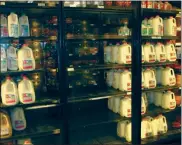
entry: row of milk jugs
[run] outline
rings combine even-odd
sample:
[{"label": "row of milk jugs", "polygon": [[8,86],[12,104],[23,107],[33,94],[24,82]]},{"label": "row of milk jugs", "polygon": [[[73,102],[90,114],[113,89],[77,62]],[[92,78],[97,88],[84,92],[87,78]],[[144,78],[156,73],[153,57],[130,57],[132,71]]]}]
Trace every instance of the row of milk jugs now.
[{"label": "row of milk jugs", "polygon": [[[177,57],[175,47],[171,42],[169,42],[165,45],[159,42],[154,46],[154,45],[148,42],[144,45],[142,45],[142,63],[146,62],[147,63],[153,63],[157,61],[160,62],[170,61],[171,62],[176,61]],[[131,45],[125,42],[121,45],[118,43],[115,45],[110,44],[104,48],[104,62],[106,63],[110,63],[127,64],[131,64],[131,60],[132,50]]]},{"label": "row of milk jugs", "polygon": [[8,47],[7,50],[2,46],[1,47],[1,72],[6,72],[8,70],[13,71],[18,69],[21,70],[26,71],[30,71],[35,69],[35,60],[34,58],[32,49],[30,48],[25,44],[24,44],[21,49],[18,50],[18,55],[17,53],[17,49],[15,47],[11,46]]},{"label": "row of milk jugs", "polygon": [[145,18],[142,22],[142,28],[141,26],[142,36],[148,36],[146,35],[152,36],[150,35],[159,36],[176,36],[177,34],[177,29],[176,20],[175,18],[171,16],[168,18],[164,18],[164,20],[159,16],[157,15],[156,17],[152,17],[149,19]]},{"label": "row of milk jugs", "polygon": [[[131,98],[129,97],[125,97],[115,96],[108,99],[108,108],[115,113],[117,113],[121,115],[123,117],[127,117],[127,118],[131,117],[132,110],[131,103]],[[142,95],[141,101],[142,99],[141,105],[142,103],[141,109],[141,113],[142,115],[146,113],[147,108],[148,104],[146,95],[144,92]]]},{"label": "row of milk jugs", "polygon": [[5,105],[10,106],[15,105],[20,102],[24,104],[30,104],[35,102],[35,93],[33,84],[31,80],[30,80],[25,76],[23,76],[23,78],[18,84],[18,88],[15,82],[10,78],[12,77],[7,77],[5,81],[2,83],[1,88],[1,93],[2,103]]},{"label": "row of milk jugs", "polygon": [[[162,115],[158,115],[157,117],[153,118],[149,116],[148,116],[143,119],[142,118],[141,127],[141,139],[144,139],[149,137],[156,136],[162,134],[167,133],[168,129],[168,125],[167,122],[166,117]],[[122,138],[124,138],[129,142],[133,141],[132,140],[132,122],[128,120],[126,120],[118,122],[117,127],[117,135]]]},{"label": "row of milk jugs", "polygon": [[[168,67],[164,68],[159,68],[155,70],[151,69],[147,69],[143,71],[142,72],[142,89],[145,88],[149,89],[150,88],[154,88],[158,85],[156,84],[160,84],[164,86],[173,86],[176,84],[176,80],[174,71],[172,68]],[[111,87],[111,85],[114,89],[118,89],[122,91],[131,91],[131,71],[127,70],[121,71],[123,70],[111,70],[105,73],[107,73],[106,81],[107,85]]]}]

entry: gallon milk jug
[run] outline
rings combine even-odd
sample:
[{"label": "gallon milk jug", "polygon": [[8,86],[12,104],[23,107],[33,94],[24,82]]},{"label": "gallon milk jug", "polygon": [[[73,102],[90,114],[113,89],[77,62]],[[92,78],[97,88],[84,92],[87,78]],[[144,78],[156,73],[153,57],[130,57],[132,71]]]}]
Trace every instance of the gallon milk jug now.
[{"label": "gallon milk jug", "polygon": [[161,67],[159,67],[155,70],[157,83],[159,85],[163,84],[162,83],[162,81],[161,83],[162,79],[162,71],[165,69]]},{"label": "gallon milk jug", "polygon": [[23,109],[19,107],[15,107],[17,108],[13,108],[11,111],[11,118],[13,129],[17,131],[24,130],[26,127],[26,121]]},{"label": "gallon milk jug", "polygon": [[12,14],[11,12],[9,16],[8,17],[8,29],[9,37],[19,37],[19,27],[18,18],[17,14],[16,14],[12,12]]},{"label": "gallon milk jug", "polygon": [[109,44],[109,46],[104,47],[104,62],[107,63],[111,62],[111,56],[112,44]]},{"label": "gallon milk jug", "polygon": [[146,93],[142,93],[142,95],[141,102],[142,100],[141,105],[142,105],[141,108],[141,113],[142,115],[146,113],[146,109],[148,105]]},{"label": "gallon milk jug", "polygon": [[3,37],[8,37],[8,27],[7,18],[4,16],[6,15],[0,14],[0,23],[1,21],[0,26],[0,36]]},{"label": "gallon milk jug", "polygon": [[131,64],[131,52],[132,54],[131,50],[132,52],[131,46],[132,45],[128,44],[126,42],[124,43],[123,44],[119,46],[118,51],[118,63],[121,64]]},{"label": "gallon milk jug", "polygon": [[169,42],[165,45],[166,52],[167,60],[172,62],[175,61],[176,61],[177,57],[175,48],[174,44],[173,44]]},{"label": "gallon milk jug", "polygon": [[34,103],[35,101],[35,95],[33,83],[25,76],[23,76],[23,78],[18,84],[18,88],[19,98],[21,103],[26,104]]},{"label": "gallon milk jug", "polygon": [[18,66],[20,70],[29,71],[34,70],[35,68],[35,60],[33,54],[32,49],[28,47],[28,46],[24,44],[22,48],[18,51]]},{"label": "gallon milk jug", "polygon": [[113,82],[114,72],[113,70],[109,70],[111,71],[107,71],[106,75],[107,73],[107,78],[106,79],[107,85],[111,87]]},{"label": "gallon milk jug", "polygon": [[17,70],[18,68],[18,64],[17,57],[16,48],[12,47],[14,46],[9,46],[7,50],[7,62],[8,70]]},{"label": "gallon milk jug", "polygon": [[19,32],[20,30],[19,35],[22,36],[26,37],[30,36],[29,28],[29,24],[28,15],[27,17],[24,13],[19,19]]},{"label": "gallon milk jug", "polygon": [[153,33],[154,36],[163,36],[163,19],[161,17],[157,16],[155,17],[154,17],[152,21]]},{"label": "gallon milk jug", "polygon": [[176,104],[175,95],[173,92],[169,91],[168,91],[164,93],[162,99],[161,104],[162,108],[167,109],[171,109],[171,110],[176,108]]},{"label": "gallon milk jug", "polygon": [[2,83],[1,88],[1,92],[2,102],[3,104],[8,106],[15,105],[19,102],[18,95],[17,85],[15,83],[10,77],[7,77],[4,83]]},{"label": "gallon milk jug", "polygon": [[113,97],[113,108],[112,109],[114,113],[119,113],[120,109],[120,103],[121,97],[119,96],[115,97],[117,96]]},{"label": "gallon milk jug", "polygon": [[176,36],[177,32],[176,18],[175,20],[175,18],[171,16],[171,17],[164,19],[164,35],[167,36]]},{"label": "gallon milk jug", "polygon": [[132,135],[131,122],[130,122],[126,124],[125,131],[125,139],[129,142],[131,142],[132,138],[131,137]]},{"label": "gallon milk jug", "polygon": [[154,46],[148,42],[144,45],[144,49],[143,47],[144,50],[145,62],[152,63],[154,63],[156,60],[156,56]]},{"label": "gallon milk jug", "polygon": [[157,61],[160,62],[165,62],[166,60],[166,53],[165,48],[163,44],[158,42],[155,46],[156,58]]},{"label": "gallon milk jug", "polygon": [[1,125],[0,130],[0,139],[3,139],[8,138],[12,136],[12,128],[10,119],[7,113],[3,111],[0,111],[0,127]]},{"label": "gallon milk jug", "polygon": [[[143,139],[147,137],[147,129],[148,121],[144,119],[143,119],[141,123],[141,139]],[[150,130],[152,129],[150,128],[149,128]]]},{"label": "gallon milk jug", "polygon": [[117,44],[112,47],[111,54],[112,54],[111,59],[112,64],[113,63],[117,63],[118,53],[118,49],[120,45],[118,42]]},{"label": "gallon milk jug", "polygon": [[152,118],[153,117],[148,116],[144,118],[146,119],[144,120],[147,120],[148,121],[147,126],[147,135],[145,136],[149,137],[152,136],[156,136],[158,133],[158,126],[157,128],[158,124],[157,126],[157,120]]},{"label": "gallon milk jug", "polygon": [[125,131],[126,125],[130,123],[128,120],[123,120],[125,121],[121,121],[117,123],[117,135],[122,138],[125,138]]},{"label": "gallon milk jug", "polygon": [[166,122],[166,117],[162,115],[158,115],[160,116],[157,116],[158,124],[158,134],[162,134],[167,132],[168,128],[167,121]]},{"label": "gallon milk jug", "polygon": [[176,84],[176,80],[174,70],[172,68],[168,67],[164,69],[163,69],[162,73],[162,77],[161,81],[162,85],[167,86],[174,86]]},{"label": "gallon milk jug", "polygon": [[112,110],[113,106],[114,97],[112,97],[108,99],[108,109]]},{"label": "gallon milk jug", "polygon": [[119,88],[120,80],[120,76],[121,72],[122,71],[118,70],[114,72],[113,81],[113,82],[112,84],[113,88],[118,89]]},{"label": "gallon milk jug", "polygon": [[142,70],[142,83],[141,81],[142,85],[142,89],[144,89],[144,85],[145,81],[144,80],[144,75]]},{"label": "gallon milk jug", "polygon": [[163,92],[153,92],[154,94],[154,104],[157,106],[161,106],[161,104],[163,100]]},{"label": "gallon milk jug", "polygon": [[120,112],[119,112],[121,116],[126,117],[131,117],[131,98],[126,97],[120,100]]},{"label": "gallon milk jug", "polygon": [[144,82],[145,80],[144,87],[147,88],[155,88],[156,86],[156,79],[154,71],[150,69],[148,69],[144,71]]},{"label": "gallon milk jug", "polygon": [[142,44],[142,63],[146,62],[145,61],[144,48]]},{"label": "gallon milk jug", "polygon": [[126,70],[120,74],[119,83],[119,90],[124,91],[131,91],[131,78],[132,80],[131,76],[131,72],[127,70]]},{"label": "gallon milk jug", "polygon": [[7,70],[7,59],[6,52],[5,48],[1,45],[0,44],[1,50],[1,72],[6,72]]}]

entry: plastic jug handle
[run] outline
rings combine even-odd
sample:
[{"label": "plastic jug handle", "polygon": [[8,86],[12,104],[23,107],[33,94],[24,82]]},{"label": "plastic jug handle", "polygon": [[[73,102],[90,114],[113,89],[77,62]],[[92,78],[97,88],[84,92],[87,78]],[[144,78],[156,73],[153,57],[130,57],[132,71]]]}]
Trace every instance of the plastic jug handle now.
[{"label": "plastic jug handle", "polygon": [[173,23],[176,23],[176,19],[174,17],[173,19]]}]

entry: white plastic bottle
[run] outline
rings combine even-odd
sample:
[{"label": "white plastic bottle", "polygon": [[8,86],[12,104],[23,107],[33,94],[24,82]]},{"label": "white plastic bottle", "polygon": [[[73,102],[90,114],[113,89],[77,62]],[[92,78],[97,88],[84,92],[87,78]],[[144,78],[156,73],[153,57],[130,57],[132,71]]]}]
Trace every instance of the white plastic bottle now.
[{"label": "white plastic bottle", "polygon": [[8,17],[8,32],[10,37],[19,37],[19,25],[18,18],[17,14],[16,14],[13,12],[12,11]]},{"label": "white plastic bottle", "polygon": [[168,42],[165,46],[166,52],[166,56],[168,61],[172,62],[176,61],[177,57],[175,48],[174,44],[173,44],[170,42]]},{"label": "white plastic bottle", "polygon": [[144,50],[145,62],[152,63],[154,63],[156,60],[156,55],[155,50],[153,45],[148,42],[144,45],[143,50]]},{"label": "white plastic bottle", "polygon": [[107,71],[106,75],[107,73],[106,81],[108,86],[111,87],[113,83],[114,75],[114,71],[112,70],[111,70]]},{"label": "white plastic bottle", "polygon": [[110,42],[109,46],[104,47],[104,62],[106,63],[110,63],[111,61],[111,54],[112,44]]},{"label": "white plastic bottle", "polygon": [[145,61],[145,57],[143,45],[142,46],[142,63],[146,62]]},{"label": "white plastic bottle", "polygon": [[131,78],[132,80],[131,76],[131,72],[127,70],[123,70],[125,71],[120,74],[119,83],[119,90],[124,91],[131,91]]},{"label": "white plastic bottle", "polygon": [[23,78],[18,84],[18,90],[20,102],[24,104],[30,104],[35,102],[35,93],[33,83],[25,76],[23,76]]},{"label": "white plastic bottle", "polygon": [[119,114],[123,117],[131,117],[131,112],[132,112],[131,108],[132,110],[131,105],[131,98],[127,97],[123,98],[120,100],[120,109]]},{"label": "white plastic bottle", "polygon": [[0,34],[1,37],[8,37],[8,25],[7,18],[4,16],[6,15],[0,14],[0,25],[1,29]]},{"label": "white plastic bottle", "polygon": [[112,85],[114,89],[118,89],[120,84],[120,77],[121,71],[120,70],[116,70],[114,73],[113,77],[113,81]]},{"label": "white plastic bottle", "polygon": [[125,139],[129,142],[131,142],[132,138],[132,127],[130,126],[132,126],[131,122],[130,122],[126,124],[125,131]]},{"label": "white plastic bottle", "polygon": [[12,46],[9,46],[7,50],[7,62],[8,70],[17,70],[18,68],[18,62],[17,57],[16,48]]},{"label": "white plastic bottle", "polygon": [[176,104],[175,95],[173,92],[169,91],[168,91],[164,93],[162,98],[161,107],[165,109],[169,109],[172,110],[176,108]]},{"label": "white plastic bottle", "polygon": [[114,113],[119,113],[120,109],[120,103],[121,97],[120,96],[117,96],[113,97],[113,108],[112,109]]},{"label": "white plastic bottle", "polygon": [[168,127],[166,117],[162,115],[158,115],[157,117],[158,123],[158,134],[163,134],[167,132],[168,131]]},{"label": "white plastic bottle", "polygon": [[125,121],[121,121],[117,123],[117,135],[122,138],[125,138],[125,131],[126,125],[130,123],[129,120],[123,120]]},{"label": "white plastic bottle", "polygon": [[172,86],[176,85],[176,81],[175,74],[173,69],[169,67],[165,67],[167,68],[163,69],[162,74],[161,80],[161,84],[165,86]]},{"label": "white plastic bottle", "polygon": [[155,46],[156,58],[157,61],[160,62],[165,62],[166,60],[166,53],[165,48],[163,44],[158,42]]},{"label": "white plastic bottle", "polygon": [[118,49],[120,45],[118,42],[117,44],[112,47],[111,52],[112,56],[111,57],[111,62],[113,63],[117,63],[118,53]]},{"label": "white plastic bottle", "polygon": [[29,24],[28,15],[27,17],[24,13],[20,18],[19,16],[19,29],[20,33],[19,31],[20,36],[26,37],[30,36]]},{"label": "white plastic bottle", "polygon": [[141,113],[142,115],[146,113],[147,108],[148,104],[146,93],[142,93],[142,95],[141,102],[142,100],[141,105],[142,103],[141,109]]},{"label": "white plastic bottle", "polygon": [[169,18],[164,19],[164,35],[167,36],[176,36],[177,32],[177,30],[176,19],[174,17],[170,16]]},{"label": "white plastic bottle", "polygon": [[11,117],[12,125],[13,129],[17,131],[24,130],[26,127],[26,121],[23,109],[19,107],[15,107],[17,108],[13,108],[11,111]]},{"label": "white plastic bottle", "polygon": [[147,88],[155,88],[156,86],[156,77],[154,71],[150,69],[146,69],[144,72],[144,81],[145,81],[144,85],[145,83],[144,87]]},{"label": "white plastic bottle", "polygon": [[13,80],[12,81],[11,77],[7,77],[5,81],[5,82],[2,83],[1,88],[1,92],[2,102],[3,104],[8,106],[15,105],[19,102],[18,93],[17,86]]},{"label": "white plastic bottle", "polygon": [[113,97],[112,97],[108,99],[108,109],[112,110],[113,106],[113,101],[114,101]]},{"label": "white plastic bottle", "polygon": [[0,44],[1,50],[1,72],[6,72],[7,70],[7,57],[5,48],[1,45]]},{"label": "white plastic bottle", "polygon": [[18,66],[20,70],[29,71],[34,70],[35,68],[35,61],[32,50],[33,49],[29,48],[25,43],[20,50],[18,52]]},{"label": "white plastic bottle", "polygon": [[153,18],[152,23],[153,31],[153,35],[158,36],[163,36],[163,19],[157,15],[157,16]]}]

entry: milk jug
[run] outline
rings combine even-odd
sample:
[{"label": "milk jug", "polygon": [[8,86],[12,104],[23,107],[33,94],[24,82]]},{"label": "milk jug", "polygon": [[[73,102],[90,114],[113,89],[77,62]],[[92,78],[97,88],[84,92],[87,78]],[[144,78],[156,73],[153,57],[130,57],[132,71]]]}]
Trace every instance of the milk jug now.
[{"label": "milk jug", "polygon": [[131,142],[132,138],[131,135],[132,137],[132,133],[131,122],[130,122],[126,124],[125,131],[125,139],[129,142]]},{"label": "milk jug", "polygon": [[7,70],[7,59],[6,52],[5,48],[1,45],[0,44],[1,50],[1,72],[6,72]]},{"label": "milk jug", "polygon": [[112,47],[111,54],[112,54],[111,59],[112,64],[113,63],[117,63],[118,53],[118,49],[120,44],[118,43]]},{"label": "milk jug", "polygon": [[162,71],[165,69],[163,67],[159,67],[155,70],[156,76],[157,84],[160,85],[162,84],[161,79],[162,81]]},{"label": "milk jug", "polygon": [[114,76],[114,71],[112,70],[108,71],[107,71],[106,75],[107,74],[106,80],[107,84],[107,85],[111,87],[113,82]]},{"label": "milk jug", "polygon": [[120,103],[121,97],[119,96],[115,97],[117,96],[113,97],[113,108],[112,109],[114,113],[119,113],[120,109]]},{"label": "milk jug", "polygon": [[8,138],[12,136],[12,128],[10,119],[7,113],[3,111],[0,111],[0,127],[1,125],[0,130],[0,139],[3,139]]},{"label": "milk jug", "polygon": [[125,72],[120,73],[119,84],[119,90],[124,91],[131,91],[131,78],[132,80],[131,76],[131,72],[127,70],[123,71]]},{"label": "milk jug", "polygon": [[11,12],[9,16],[8,17],[8,32],[10,37],[19,37],[19,27],[18,18],[17,14],[16,14],[12,12],[12,14]]},{"label": "milk jug", "polygon": [[112,86],[114,87],[112,88],[118,89],[120,84],[120,76],[121,72],[122,71],[118,70],[114,72],[113,81]]},{"label": "milk jug", "polygon": [[126,97],[120,100],[120,111],[119,112],[121,116],[126,117],[131,117],[131,98],[127,97]]},{"label": "milk jug", "polygon": [[145,80],[144,87],[147,88],[155,88],[156,86],[156,79],[155,74],[153,70],[148,69],[144,71],[144,82]]},{"label": "milk jug", "polygon": [[20,70],[29,71],[34,70],[35,68],[35,60],[33,54],[32,49],[28,47],[28,46],[24,44],[22,48],[18,51],[18,66]]},{"label": "milk jug", "polygon": [[113,104],[114,98],[112,97],[108,99],[108,109],[112,110],[113,108]]},{"label": "milk jug", "polygon": [[1,88],[1,92],[2,102],[3,104],[8,106],[15,105],[19,102],[18,95],[17,85],[15,83],[10,77],[7,77],[4,83],[2,83]]},{"label": "milk jug", "polygon": [[169,42],[165,45],[166,52],[167,60],[172,62],[175,61],[176,61],[177,57],[175,48],[174,44],[173,44]]},{"label": "milk jug", "polygon": [[154,63],[156,60],[156,55],[155,50],[153,45],[147,42],[144,46],[143,50],[144,49],[145,62],[152,63]]},{"label": "milk jug", "polygon": [[141,102],[142,100],[141,105],[142,105],[141,108],[141,113],[142,115],[146,113],[146,109],[148,104],[147,100],[146,93],[142,93],[142,95]]},{"label": "milk jug", "polygon": [[174,70],[172,68],[168,67],[164,69],[163,68],[162,75],[161,84],[165,86],[168,86],[166,85],[170,86],[174,86],[176,84],[176,80]]},{"label": "milk jug", "polygon": [[162,100],[163,102],[163,92],[154,92],[154,104],[157,106],[161,106]]},{"label": "milk jug", "polygon": [[20,33],[19,31],[20,36],[22,36],[26,37],[30,36],[29,27],[29,23],[28,16],[27,16],[23,14],[19,19],[19,29]]},{"label": "milk jug", "polygon": [[109,44],[109,46],[104,47],[104,62],[107,63],[111,62],[111,54],[112,44]]},{"label": "milk jug", "polygon": [[15,107],[17,108],[13,108],[11,111],[11,117],[12,125],[13,129],[17,131],[24,130],[26,127],[26,121],[23,109],[19,107]]},{"label": "milk jug", "polygon": [[168,128],[167,121],[166,122],[166,117],[162,115],[158,115],[160,116],[157,116],[158,124],[158,134],[162,134],[167,132]]},{"label": "milk jug", "polygon": [[35,95],[33,83],[25,76],[23,76],[23,80],[21,80],[18,84],[18,88],[19,98],[21,103],[26,104],[34,103],[35,101]]},{"label": "milk jug", "polygon": [[142,26],[141,27],[142,31],[141,29],[142,35],[143,36],[147,36],[148,35],[147,28],[147,18],[146,18],[142,21]]},{"label": "milk jug", "polygon": [[171,16],[171,17],[164,19],[164,35],[167,36],[176,36],[177,32],[176,18],[175,20],[175,18]]},{"label": "milk jug", "polygon": [[142,89],[144,89],[144,85],[145,81],[144,80],[144,75],[142,70],[142,83],[141,81],[142,85]]},{"label": "milk jug", "polygon": [[146,62],[145,61],[145,58],[143,44],[142,46],[142,63]]},{"label": "milk jug", "polygon": [[0,23],[1,21],[0,26],[0,33],[1,35],[0,36],[3,37],[8,37],[8,27],[7,18],[4,16],[6,15],[0,14]]},{"label": "milk jug", "polygon": [[153,18],[152,23],[153,31],[153,35],[158,36],[163,36],[163,19],[161,17],[157,16]]},{"label": "milk jug", "polygon": [[162,99],[161,104],[162,108],[167,109],[171,109],[171,110],[176,108],[176,104],[175,95],[173,92],[169,91],[168,91],[164,93]]},{"label": "milk jug", "polygon": [[160,62],[165,62],[166,60],[166,53],[164,45],[158,42],[155,46],[156,58],[157,61]]},{"label": "milk jug", "polygon": [[157,120],[152,118],[153,117],[148,116],[144,118],[146,119],[144,120],[147,120],[148,121],[147,126],[147,135],[145,136],[149,137],[152,136],[156,136],[158,133],[158,127]]},{"label": "milk jug", "polygon": [[143,139],[147,137],[147,129],[151,130],[150,125],[149,128],[147,128],[148,126],[148,121],[144,119],[143,119],[141,123],[141,139]]},{"label": "milk jug", "polygon": [[119,46],[118,51],[118,63],[121,64],[131,64],[131,52],[132,54],[131,50],[132,52],[131,46],[132,45],[128,44],[126,42],[124,43],[123,44]]},{"label": "milk jug", "polygon": [[17,57],[16,48],[12,47],[14,46],[9,46],[7,50],[7,62],[8,70],[17,70],[18,68],[18,64]]},{"label": "milk jug", "polygon": [[125,138],[125,131],[126,125],[130,123],[128,120],[123,120],[125,121],[121,121],[117,123],[117,135],[122,138]]}]

